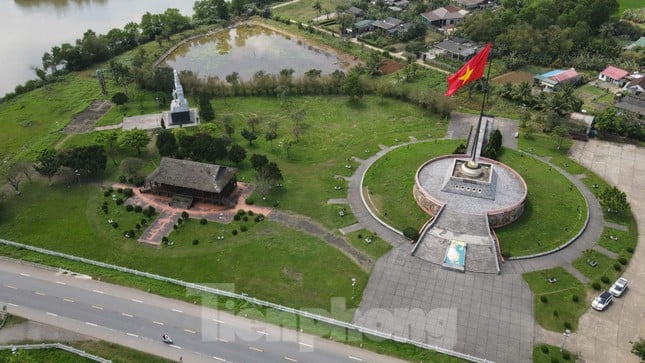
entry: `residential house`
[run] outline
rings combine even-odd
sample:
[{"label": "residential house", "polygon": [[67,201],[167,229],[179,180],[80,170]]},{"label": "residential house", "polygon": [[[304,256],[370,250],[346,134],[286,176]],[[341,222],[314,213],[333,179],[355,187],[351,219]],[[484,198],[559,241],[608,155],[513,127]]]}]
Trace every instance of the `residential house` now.
[{"label": "residential house", "polygon": [[476,43],[466,39],[455,37],[450,39],[442,41],[433,45],[432,48],[439,50],[435,53],[439,53],[461,60],[467,60],[474,56],[478,51],[482,47]]},{"label": "residential house", "polygon": [[632,114],[641,119],[645,118],[645,94],[642,93],[637,95],[635,94],[630,94],[625,96],[619,97],[614,105],[619,111]]},{"label": "residential house", "polygon": [[364,19],[353,24],[352,28],[350,31],[353,36],[356,36],[363,33],[368,32],[373,30],[373,26],[371,25],[375,22],[374,20]]},{"label": "residential house", "polygon": [[469,12],[466,10],[461,9],[455,6],[449,5],[450,6],[443,7],[421,14],[421,16],[427,24],[441,31],[446,31],[454,28],[458,24],[462,22],[464,18]]},{"label": "residential house", "polygon": [[632,49],[636,47],[641,47],[645,48],[645,37],[640,37],[639,39],[635,41],[624,47],[624,49]]},{"label": "residential house", "polygon": [[595,116],[586,113],[572,112],[569,117],[568,127],[569,133],[571,137],[578,140],[582,140],[586,141],[591,134]]},{"label": "residential house", "polygon": [[534,75],[534,85],[542,87],[545,90],[549,90],[554,91],[560,89],[563,84],[568,83],[575,85],[582,81],[582,76],[576,72],[574,68],[571,68],[567,70],[553,70],[549,72],[539,75]]},{"label": "residential house", "polygon": [[628,82],[628,78],[629,72],[619,68],[610,65],[601,72],[599,74],[598,78],[599,80],[613,84],[614,86],[621,87],[625,86]]},{"label": "residential house", "polygon": [[345,11],[344,13],[351,15],[355,18],[361,18],[363,17],[365,13],[362,9],[352,6],[346,10]]},{"label": "residential house", "polygon": [[489,2],[490,1],[484,0],[453,0],[453,2],[462,8],[471,11],[473,10],[482,8],[487,6]]},{"label": "residential house", "polygon": [[391,17],[387,17],[389,18],[382,20],[378,20],[372,23],[372,27],[376,30],[378,29],[385,33],[386,35],[390,36],[394,36],[400,33],[404,32],[408,30],[411,24],[405,23],[399,19]]},{"label": "residential house", "polygon": [[645,94],[645,76],[639,74],[637,75],[630,75],[631,81],[626,84],[623,89],[627,91],[629,94],[636,95]]}]

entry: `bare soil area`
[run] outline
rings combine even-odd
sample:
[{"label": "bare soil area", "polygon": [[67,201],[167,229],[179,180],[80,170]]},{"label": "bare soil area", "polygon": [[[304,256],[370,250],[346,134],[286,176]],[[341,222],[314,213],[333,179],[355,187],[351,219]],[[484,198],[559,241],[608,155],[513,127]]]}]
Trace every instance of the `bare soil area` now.
[{"label": "bare soil area", "polygon": [[93,131],[95,123],[113,106],[112,102],[105,100],[96,100],[83,111],[73,116],[71,122],[62,130],[66,134],[74,134],[87,133]]},{"label": "bare soil area", "polygon": [[390,59],[385,58],[381,63],[380,68],[379,66],[379,71],[384,75],[390,74],[400,70],[401,69],[405,68],[405,64],[400,63]]},{"label": "bare soil area", "polygon": [[496,84],[504,84],[509,82],[515,84],[521,83],[525,81],[531,83],[533,79],[533,75],[527,72],[517,71],[508,72],[492,79],[491,81]]}]

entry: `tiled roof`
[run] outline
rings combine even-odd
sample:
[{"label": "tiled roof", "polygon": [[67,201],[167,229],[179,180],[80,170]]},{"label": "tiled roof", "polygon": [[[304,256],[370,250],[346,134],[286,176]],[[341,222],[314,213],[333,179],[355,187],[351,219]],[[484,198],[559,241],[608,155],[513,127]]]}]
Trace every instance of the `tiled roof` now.
[{"label": "tiled roof", "polygon": [[221,193],[224,188],[235,175],[238,169],[219,165],[198,162],[164,157],[155,171],[145,179],[149,182],[163,184],[187,188],[202,191],[217,193]]},{"label": "tiled roof", "polygon": [[613,66],[609,66],[600,73],[614,80],[619,80],[625,77],[630,73],[622,69]]}]

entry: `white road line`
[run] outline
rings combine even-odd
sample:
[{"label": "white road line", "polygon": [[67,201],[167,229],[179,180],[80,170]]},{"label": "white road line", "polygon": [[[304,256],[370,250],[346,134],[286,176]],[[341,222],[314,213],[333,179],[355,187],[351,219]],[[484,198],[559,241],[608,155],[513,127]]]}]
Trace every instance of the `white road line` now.
[{"label": "white road line", "polygon": [[126,313],[121,313],[122,316],[128,317],[132,318],[133,316],[133,315]]},{"label": "white road line", "polygon": [[169,345],[173,348],[178,349],[180,349],[181,351],[182,347],[175,345]]},{"label": "white road line", "polygon": [[313,348],[313,345],[308,344],[301,342],[299,342],[299,344],[310,348]]},{"label": "white road line", "polygon": [[139,303],[142,303],[142,301],[137,299],[132,298],[131,301]]},{"label": "white road line", "polygon": [[70,303],[76,302],[74,300],[66,298],[62,299],[67,302],[71,302]]},{"label": "white road line", "polygon": [[55,281],[56,284],[62,285],[66,285],[66,283],[64,282],[59,281]]},{"label": "white road line", "polygon": [[182,312],[184,311],[173,308],[172,311],[175,312],[180,313],[184,313]]},{"label": "white road line", "polygon": [[351,360],[362,361],[362,359],[360,358],[349,355],[348,358],[353,359]]},{"label": "white road line", "polygon": [[91,305],[93,306],[91,307],[99,310],[103,310],[103,307],[95,305]]},{"label": "white road line", "polygon": [[152,322],[155,324],[164,326],[163,325],[165,324],[163,322],[155,321]]},{"label": "white road line", "polygon": [[289,357],[287,356],[285,356],[284,359],[292,362],[297,362],[297,360]]},{"label": "white road line", "polygon": [[196,334],[196,331],[188,329],[184,329],[185,332],[193,334]]},{"label": "white road line", "polygon": [[46,294],[42,292],[36,291],[34,293],[41,296],[45,296]]},{"label": "white road line", "polygon": [[225,322],[217,319],[212,319],[213,321],[221,324],[225,324]]},{"label": "white road line", "polygon": [[127,333],[127,335],[133,337],[138,338],[138,335],[131,333]]},{"label": "white road line", "polygon": [[18,288],[11,285],[4,285],[8,288],[12,289],[16,289]]},{"label": "white road line", "polygon": [[46,312],[47,315],[57,317],[55,316],[59,316],[57,314],[49,312]]},{"label": "white road line", "polygon": [[249,346],[249,349],[252,350],[259,352],[263,352],[263,350],[259,348],[251,346]]},{"label": "white road line", "polygon": [[31,275],[27,273],[20,273],[20,275],[26,277],[30,277]]},{"label": "white road line", "polygon": [[97,327],[98,325],[94,323],[89,322],[85,322],[85,324],[90,326]]},{"label": "white road line", "polygon": [[226,362],[226,360],[222,358],[215,356],[213,356],[211,357],[219,361]]},{"label": "white road line", "polygon": [[264,331],[256,330],[257,333],[267,336],[270,334]]},{"label": "white road line", "polygon": [[104,293],[103,291],[94,289],[95,290],[91,290],[94,292],[100,294],[104,294]]},{"label": "white road line", "polygon": [[11,303],[8,303],[9,306],[18,307],[19,307],[19,305]]}]

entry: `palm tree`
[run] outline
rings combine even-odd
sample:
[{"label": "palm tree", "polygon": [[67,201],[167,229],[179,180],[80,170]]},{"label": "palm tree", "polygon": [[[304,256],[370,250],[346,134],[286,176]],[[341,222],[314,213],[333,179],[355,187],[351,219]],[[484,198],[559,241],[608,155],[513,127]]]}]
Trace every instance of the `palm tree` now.
[{"label": "palm tree", "polygon": [[319,18],[323,9],[320,1],[317,0],[312,7],[312,8],[318,12],[318,13]]}]

